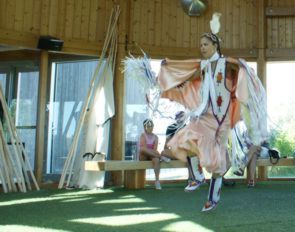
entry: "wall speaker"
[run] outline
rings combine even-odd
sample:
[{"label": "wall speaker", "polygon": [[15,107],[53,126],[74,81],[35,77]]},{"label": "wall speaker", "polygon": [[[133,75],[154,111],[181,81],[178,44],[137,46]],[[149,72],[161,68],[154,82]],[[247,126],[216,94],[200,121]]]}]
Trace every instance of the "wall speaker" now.
[{"label": "wall speaker", "polygon": [[61,51],[61,50],[63,46],[63,41],[57,38],[50,36],[40,36],[38,43],[38,44],[37,48],[40,49],[56,51]]}]

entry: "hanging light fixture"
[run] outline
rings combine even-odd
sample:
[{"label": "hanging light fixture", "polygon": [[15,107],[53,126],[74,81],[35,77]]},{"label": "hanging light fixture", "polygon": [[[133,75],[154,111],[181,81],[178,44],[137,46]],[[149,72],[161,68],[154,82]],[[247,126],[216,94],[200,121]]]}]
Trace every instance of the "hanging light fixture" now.
[{"label": "hanging light fixture", "polygon": [[190,16],[200,16],[206,9],[208,5],[208,1],[206,0],[181,0],[181,3],[184,11]]}]

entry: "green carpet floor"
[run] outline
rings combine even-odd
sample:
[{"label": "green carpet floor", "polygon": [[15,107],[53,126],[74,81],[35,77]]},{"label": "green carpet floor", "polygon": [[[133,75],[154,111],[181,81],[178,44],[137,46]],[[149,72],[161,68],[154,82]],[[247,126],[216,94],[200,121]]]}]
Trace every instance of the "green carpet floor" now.
[{"label": "green carpet floor", "polygon": [[215,211],[207,213],[200,213],[201,209],[206,199],[208,188],[208,184],[204,185],[198,190],[192,193],[184,193],[183,188],[185,183],[162,185],[163,189],[159,191],[154,190],[152,186],[145,189],[132,191],[119,188],[86,191],[78,190],[68,190],[46,189],[24,193],[0,193],[0,231],[5,232],[9,231],[13,232],[24,231],[36,232],[43,231],[83,232],[98,231],[106,232],[113,231],[126,231],[130,232],[145,231],[149,232],[160,231],[224,231],[228,232],[233,231],[269,231],[295,231],[295,183],[290,181],[273,181],[271,182],[259,182],[255,188],[249,189],[242,183],[238,183],[233,187],[223,187],[220,203]]}]

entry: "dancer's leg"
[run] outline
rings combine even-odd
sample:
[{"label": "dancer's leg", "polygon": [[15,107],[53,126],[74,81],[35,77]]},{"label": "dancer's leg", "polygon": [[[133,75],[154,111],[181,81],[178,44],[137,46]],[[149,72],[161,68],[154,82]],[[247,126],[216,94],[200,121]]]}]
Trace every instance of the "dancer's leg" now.
[{"label": "dancer's leg", "polygon": [[186,192],[193,191],[200,187],[201,184],[204,183],[205,179],[201,166],[200,166],[198,157],[194,155],[195,156],[187,156],[187,163],[189,174],[190,179],[191,179],[185,189]]},{"label": "dancer's leg", "polygon": [[208,211],[215,209],[220,198],[220,195],[222,183],[222,177],[219,175],[213,174],[211,178],[209,190],[208,195],[208,200],[205,204],[202,210],[203,212]]}]

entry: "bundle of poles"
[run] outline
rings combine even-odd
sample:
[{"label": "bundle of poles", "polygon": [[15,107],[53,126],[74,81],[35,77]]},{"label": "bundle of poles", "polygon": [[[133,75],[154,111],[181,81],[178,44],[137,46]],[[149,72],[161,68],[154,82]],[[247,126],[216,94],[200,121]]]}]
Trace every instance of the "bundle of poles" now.
[{"label": "bundle of poles", "polygon": [[[40,190],[34,175],[30,164],[28,155],[17,133],[17,130],[11,116],[10,115],[7,103],[6,101],[1,86],[0,88],[0,106],[2,110],[3,115],[0,121],[0,179],[3,191],[6,193],[9,192],[16,192],[18,191],[25,192],[28,190],[32,190],[31,181],[35,185],[35,189]],[[5,132],[4,129],[4,124],[5,126]]]},{"label": "bundle of poles", "polygon": [[[93,103],[94,96],[97,91],[100,91],[103,86],[98,84],[97,84],[104,76],[108,66],[114,71],[117,49],[117,32],[118,34],[117,26],[120,10],[119,6],[115,6],[112,10],[105,39],[104,44],[99,60],[98,64],[96,68],[91,81],[89,90],[81,112],[79,120],[76,127],[72,143],[64,165],[59,184],[58,188],[69,187],[70,183],[73,173],[73,169],[75,161],[77,155],[84,155],[82,154],[78,154],[77,149],[82,129],[85,122],[85,117],[88,110],[92,107]],[[106,62],[106,64],[103,63]]]}]

